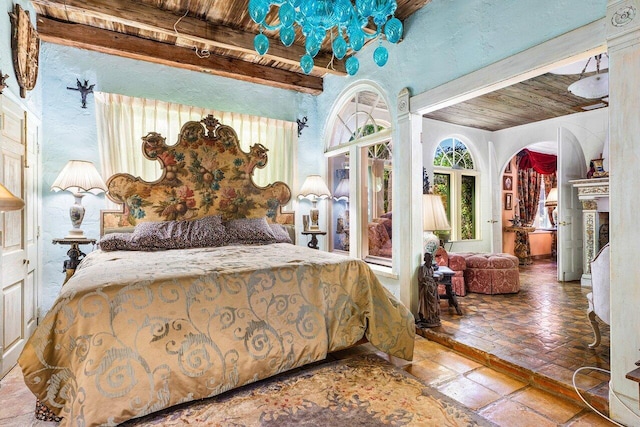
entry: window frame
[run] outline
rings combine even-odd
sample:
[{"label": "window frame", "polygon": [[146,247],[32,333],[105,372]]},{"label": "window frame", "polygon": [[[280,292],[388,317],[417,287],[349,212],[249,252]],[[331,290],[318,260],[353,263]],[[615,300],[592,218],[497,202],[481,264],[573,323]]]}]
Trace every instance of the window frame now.
[{"label": "window frame", "polygon": [[[453,242],[467,242],[481,239],[479,226],[480,200],[479,194],[480,188],[480,172],[474,167],[477,163],[470,148],[468,142],[457,136],[449,136],[441,139],[436,145],[431,159],[434,181],[433,186],[435,186],[435,174],[449,175],[450,192],[448,200],[448,213],[448,217],[451,229],[449,233],[448,241]],[[438,150],[443,143],[451,139],[465,146],[465,155],[468,155],[473,163],[474,168],[462,168],[455,165],[448,167],[434,164]],[[475,181],[474,192],[473,222],[474,232],[473,238],[467,239],[462,239],[462,198],[463,176],[468,176],[473,177]]]},{"label": "window frame", "polygon": [[[370,188],[368,182],[368,176],[369,158],[367,152],[371,146],[379,144],[391,144],[391,160],[393,156],[393,130],[391,124],[391,114],[388,110],[390,104],[381,89],[369,82],[357,84],[350,88],[336,101],[328,119],[325,149],[329,175],[328,179],[330,188],[335,188],[336,184],[334,175],[335,171],[331,159],[335,156],[347,154],[350,160],[349,174],[350,180],[349,215],[350,220],[349,255],[361,259],[369,264],[393,268],[393,259],[372,256],[368,255],[368,212]],[[360,126],[354,128],[352,134],[374,121],[377,126],[383,128],[374,133],[340,143],[339,139],[337,134],[346,135],[344,129],[337,129],[336,125],[348,129],[343,117],[339,116],[348,109],[348,105],[360,92],[373,92],[376,97],[376,105],[384,104],[386,118],[372,113],[378,106],[373,106],[367,120]],[[336,246],[334,239],[334,232],[336,227],[332,210],[328,217],[332,219],[328,225],[329,233],[329,251],[341,252]],[[393,196],[391,200],[392,205],[390,211],[393,211]],[[357,108],[353,108],[352,113],[357,113]],[[393,174],[394,169],[393,160],[391,168]],[[353,233],[355,227],[357,227],[357,232]],[[329,209],[333,209],[332,203]],[[393,195],[393,184],[391,190]]]}]

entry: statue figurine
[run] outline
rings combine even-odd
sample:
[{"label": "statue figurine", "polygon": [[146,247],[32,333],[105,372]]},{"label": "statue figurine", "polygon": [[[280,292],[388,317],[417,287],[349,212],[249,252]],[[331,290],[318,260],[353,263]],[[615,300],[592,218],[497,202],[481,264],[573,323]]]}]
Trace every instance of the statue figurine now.
[{"label": "statue figurine", "polygon": [[433,276],[432,255],[428,252],[424,254],[424,263],[419,269],[418,275],[419,295],[418,314],[416,322],[416,326],[420,328],[429,327],[435,327],[440,326],[440,311],[438,290],[436,281]]}]

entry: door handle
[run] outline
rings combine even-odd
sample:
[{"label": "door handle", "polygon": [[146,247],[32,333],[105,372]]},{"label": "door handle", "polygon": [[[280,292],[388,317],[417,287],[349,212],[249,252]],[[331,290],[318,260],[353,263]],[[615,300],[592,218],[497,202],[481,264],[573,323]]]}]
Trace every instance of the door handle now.
[{"label": "door handle", "polygon": [[497,223],[499,221],[495,220],[489,220],[486,222],[493,224],[493,223]]},{"label": "door handle", "polygon": [[570,225],[572,223],[563,221],[558,224],[562,226]]}]

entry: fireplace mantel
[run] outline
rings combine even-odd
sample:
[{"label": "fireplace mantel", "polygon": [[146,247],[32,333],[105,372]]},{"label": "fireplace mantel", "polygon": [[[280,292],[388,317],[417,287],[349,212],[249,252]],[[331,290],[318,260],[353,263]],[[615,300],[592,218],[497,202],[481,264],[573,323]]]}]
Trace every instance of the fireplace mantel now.
[{"label": "fireplace mantel", "polygon": [[599,250],[601,245],[599,233],[601,225],[605,223],[608,225],[608,219],[609,177],[600,177],[602,178],[580,179],[568,181],[578,190],[578,197],[582,205],[583,217],[583,272],[581,280],[581,286],[591,286],[591,277],[590,262],[595,256]]}]

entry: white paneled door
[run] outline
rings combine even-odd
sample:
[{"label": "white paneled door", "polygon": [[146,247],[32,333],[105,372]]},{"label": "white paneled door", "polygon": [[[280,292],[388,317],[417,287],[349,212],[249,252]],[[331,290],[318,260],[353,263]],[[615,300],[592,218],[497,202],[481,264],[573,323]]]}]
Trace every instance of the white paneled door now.
[{"label": "white paneled door", "polygon": [[0,213],[1,240],[0,257],[0,377],[4,376],[16,363],[25,341],[35,328],[37,323],[37,276],[38,242],[37,198],[38,174],[37,148],[38,124],[32,121],[34,129],[29,129],[27,125],[27,115],[19,105],[2,96],[0,100],[1,113],[0,128],[0,181],[15,195],[25,200],[26,204],[23,210]]}]

